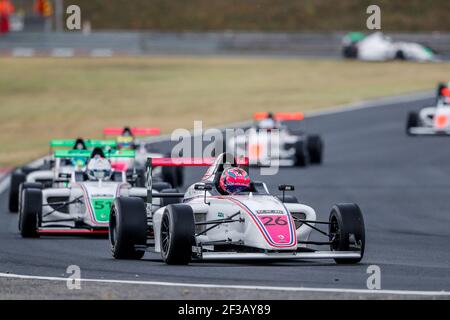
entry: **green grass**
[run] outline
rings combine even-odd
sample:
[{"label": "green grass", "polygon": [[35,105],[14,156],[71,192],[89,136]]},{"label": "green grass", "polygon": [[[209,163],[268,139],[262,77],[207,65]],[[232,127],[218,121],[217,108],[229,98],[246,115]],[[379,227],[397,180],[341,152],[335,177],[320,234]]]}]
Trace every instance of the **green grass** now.
[{"label": "green grass", "polygon": [[433,88],[437,82],[447,80],[450,73],[450,64],[370,63],[316,60],[274,59],[180,58],[152,58],[67,59],[47,58],[21,59],[0,59],[0,167],[26,162],[43,154],[48,150],[47,143],[50,138],[101,137],[101,129],[106,126],[160,126],[165,133],[181,127],[192,128],[194,120],[204,120],[204,126],[211,126],[250,119],[254,111],[310,111],[358,101],[363,99]]}]

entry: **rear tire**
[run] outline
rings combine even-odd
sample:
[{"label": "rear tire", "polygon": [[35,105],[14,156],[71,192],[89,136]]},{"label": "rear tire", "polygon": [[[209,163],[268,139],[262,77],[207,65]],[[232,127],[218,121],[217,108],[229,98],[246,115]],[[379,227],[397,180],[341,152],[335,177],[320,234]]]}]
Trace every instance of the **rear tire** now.
[{"label": "rear tire", "polygon": [[311,163],[314,164],[320,164],[322,163],[323,155],[323,142],[322,138],[318,135],[309,135],[307,139],[307,147],[309,154]]},{"label": "rear tire", "polygon": [[306,145],[303,141],[297,141],[294,146],[295,150],[295,166],[301,167],[305,167],[309,165],[310,161],[309,154]]},{"label": "rear tire", "polygon": [[9,211],[12,213],[17,213],[19,210],[19,193],[20,185],[24,182],[26,181],[26,174],[20,171],[17,171],[12,173],[11,178],[9,196]]},{"label": "rear tire", "polygon": [[330,241],[334,242],[330,246],[331,251],[358,251],[361,253],[361,257],[352,259],[334,258],[335,262],[339,264],[356,264],[363,258],[365,246],[365,233],[364,220],[360,208],[355,204],[337,204],[332,209],[329,219],[330,224],[329,227]]},{"label": "rear tire", "polygon": [[406,128],[406,133],[409,135],[413,135],[410,130],[412,128],[421,126],[420,125],[419,116],[417,112],[410,112],[408,115],[407,123]]},{"label": "rear tire", "polygon": [[[161,198],[161,207],[167,206],[171,204],[177,204],[181,203],[181,198]],[[159,192],[167,194],[174,193],[178,193],[179,191],[180,190],[169,188],[168,189],[164,189]]]},{"label": "rear tire", "polygon": [[189,206],[181,204],[173,204],[166,207],[166,209],[162,217],[160,235],[160,244],[162,260],[170,265],[187,265],[191,261],[192,255],[192,246],[195,242],[194,238],[195,234],[195,227],[194,216],[192,208]]},{"label": "rear tire", "polygon": [[183,185],[183,179],[184,177],[183,172],[183,168],[181,167],[162,167],[162,177],[163,181],[170,183],[172,187],[177,188],[175,187],[179,187]]},{"label": "rear tire", "polygon": [[157,191],[160,192],[165,189],[170,189],[173,187],[167,182],[153,182],[152,187],[152,189]]},{"label": "rear tire", "polygon": [[35,238],[39,237],[38,228],[41,220],[42,214],[42,190],[38,189],[29,188],[23,190],[22,199],[21,209],[19,215],[19,230],[23,238]]},{"label": "rear tire", "polygon": [[[111,212],[109,226],[109,237],[111,248],[111,253],[115,259],[129,259],[136,260],[141,259],[144,255],[146,251],[142,249],[147,244],[147,216],[145,203],[142,198],[126,197],[118,197],[115,201],[111,209]],[[140,246],[141,248],[136,248],[136,246]]]}]

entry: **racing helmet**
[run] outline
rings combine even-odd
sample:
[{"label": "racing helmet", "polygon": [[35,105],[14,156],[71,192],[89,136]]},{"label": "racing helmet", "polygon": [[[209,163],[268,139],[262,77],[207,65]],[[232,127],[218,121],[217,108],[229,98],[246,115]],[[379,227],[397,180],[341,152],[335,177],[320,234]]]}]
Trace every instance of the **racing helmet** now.
[{"label": "racing helmet", "polygon": [[248,174],[244,169],[235,167],[231,167],[224,170],[220,177],[219,184],[219,188],[222,193],[227,194],[235,194],[249,189],[250,185],[250,178]]},{"label": "racing helmet", "polygon": [[131,129],[127,127],[125,127],[122,133],[122,135],[117,137],[117,145],[118,149],[125,150],[132,150],[135,148],[134,139],[135,141],[134,136]]},{"label": "racing helmet", "polygon": [[87,166],[87,174],[90,180],[109,180],[112,174],[112,170],[111,163],[106,159],[97,155],[95,157],[90,160]]}]

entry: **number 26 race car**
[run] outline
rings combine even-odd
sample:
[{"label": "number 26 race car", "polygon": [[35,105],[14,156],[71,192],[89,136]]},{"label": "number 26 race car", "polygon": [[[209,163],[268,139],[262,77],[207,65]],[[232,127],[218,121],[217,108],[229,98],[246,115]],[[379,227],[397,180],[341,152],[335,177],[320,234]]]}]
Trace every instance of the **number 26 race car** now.
[{"label": "number 26 race car", "polygon": [[[362,214],[357,204],[338,204],[333,207],[327,221],[319,221],[313,208],[298,202],[296,198],[284,193],[294,190],[293,186],[285,185],[279,186],[282,196],[271,195],[264,183],[255,181],[251,182],[246,170],[248,170],[248,158],[237,159],[228,154],[223,154],[215,159],[148,159],[147,197],[122,197],[116,198],[111,210],[109,229],[109,236],[113,258],[119,259],[141,259],[147,250],[160,253],[163,260],[168,264],[187,265],[191,260],[258,259],[334,259],[337,263],[348,264],[358,263],[363,257],[365,244],[365,228]],[[209,166],[201,181],[189,187],[185,193],[162,194],[153,192],[151,174],[153,166]],[[323,241],[310,241],[310,235],[314,231],[325,237]],[[164,206],[156,200],[162,197],[171,197],[172,203]],[[330,249],[323,251],[313,249],[317,246],[326,246]],[[177,198],[183,199],[181,203],[174,203]],[[323,231],[318,225],[326,226]]]}]

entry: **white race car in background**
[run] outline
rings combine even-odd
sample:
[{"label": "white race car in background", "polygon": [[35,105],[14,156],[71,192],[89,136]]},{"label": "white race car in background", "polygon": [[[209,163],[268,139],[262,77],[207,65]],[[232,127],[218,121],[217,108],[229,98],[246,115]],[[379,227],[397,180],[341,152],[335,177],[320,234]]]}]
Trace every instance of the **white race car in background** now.
[{"label": "white race car in background", "polygon": [[[333,259],[338,263],[357,263],[363,258],[365,242],[365,231],[363,217],[357,204],[340,204],[333,206],[328,221],[318,221],[314,209],[298,202],[295,197],[283,194],[288,191],[292,191],[294,187],[285,185],[278,187],[283,196],[274,196],[269,193],[265,183],[253,181],[248,191],[228,196],[221,193],[217,183],[225,167],[238,166],[248,168],[248,159],[235,159],[230,155],[222,154],[216,159],[200,162],[184,159],[149,159],[149,174],[154,165],[165,166],[194,165],[201,166],[211,165],[200,182],[189,187],[185,194],[171,194],[182,199],[182,203],[158,206],[155,199],[161,196],[152,192],[152,179],[148,180],[148,193],[146,199],[135,197],[117,197],[111,210],[109,232],[112,254],[116,259],[140,259],[148,249],[158,252],[167,264],[188,264],[192,259],[207,260],[240,259]],[[310,235],[314,230],[326,237],[323,241],[310,241]],[[319,251],[312,247],[319,245],[329,246],[331,250]],[[316,225],[327,225],[327,230],[320,230]]]},{"label": "white race car in background", "polygon": [[239,157],[248,157],[250,165],[267,166],[279,165],[282,166],[298,166],[302,167],[312,164],[321,164],[323,159],[323,152],[324,144],[322,139],[319,135],[313,134],[307,134],[301,131],[295,132],[288,127],[287,122],[300,121],[304,119],[304,115],[300,112],[279,112],[272,114],[268,112],[260,112],[254,114],[254,125],[243,135],[235,136],[228,140],[225,151],[235,154]]},{"label": "white race car in background", "polygon": [[367,36],[362,33],[353,32],[346,35],[343,40],[343,54],[344,58],[355,59],[366,61],[385,61],[398,59],[399,60],[409,60],[422,62],[435,61],[437,60],[436,54],[431,48],[417,43],[409,42],[396,42],[381,32],[377,32]]},{"label": "white race car in background", "polygon": [[[42,185],[37,183],[28,185],[26,189],[22,187],[19,206],[19,231],[23,237],[38,237],[42,235],[90,235],[107,234],[111,206],[115,198],[121,196],[143,197],[147,195],[146,188],[133,187],[128,181],[124,171],[113,171],[111,178],[104,181],[100,180],[96,181],[89,180],[85,170],[73,170],[54,180],[51,188],[42,189]],[[91,157],[91,152],[87,150],[61,150],[55,152],[55,159],[75,159]],[[134,150],[125,150],[107,154],[109,158],[134,158]],[[175,192],[168,183],[158,182],[153,186],[154,192]]]},{"label": "white race car in background", "polygon": [[72,159],[68,159],[54,158],[51,151],[60,149],[87,150],[92,150],[96,148],[107,149],[115,148],[116,144],[115,140],[98,140],[94,139],[86,140],[79,138],[77,139],[54,139],[49,142],[50,153],[42,162],[42,164],[34,167],[28,166],[19,167],[14,170],[11,175],[9,194],[9,208],[10,212],[15,213],[19,211],[19,197],[21,187],[33,186],[33,183],[39,183],[43,187],[51,187],[54,180],[59,179],[60,176],[72,173],[76,167],[83,167],[85,163],[77,163]]},{"label": "white race car in background", "polygon": [[[166,156],[161,153],[152,151],[150,152],[147,147],[148,141],[145,137],[156,136],[160,134],[160,129],[155,127],[136,127],[132,128],[126,127],[109,127],[103,129],[103,136],[114,136],[120,150],[120,140],[124,138],[130,140],[131,144],[130,146],[136,153],[135,159],[130,159],[126,158],[122,159],[113,159],[112,164],[113,168],[118,171],[125,171],[129,179],[133,174],[138,176],[137,182],[138,180],[137,186],[143,187],[145,183],[145,169],[147,157],[158,158]],[[156,168],[157,174],[165,181],[171,184],[174,188],[182,186],[184,182],[184,177],[183,168]]]},{"label": "white race car in background", "polygon": [[406,127],[406,131],[408,135],[450,135],[450,83],[446,84],[439,84],[436,102],[434,106],[425,107],[418,112],[409,112]]}]

